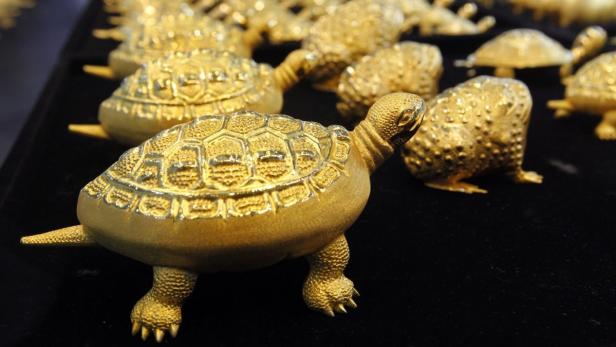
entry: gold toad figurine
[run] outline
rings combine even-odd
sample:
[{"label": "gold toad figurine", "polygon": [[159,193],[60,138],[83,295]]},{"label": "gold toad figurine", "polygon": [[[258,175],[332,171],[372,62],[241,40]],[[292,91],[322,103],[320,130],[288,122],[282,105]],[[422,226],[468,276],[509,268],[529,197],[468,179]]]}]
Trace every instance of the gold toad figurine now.
[{"label": "gold toad figurine", "polygon": [[354,123],[359,121],[365,116],[367,111],[378,98],[391,92],[400,91],[416,94],[426,100],[432,99],[439,92],[439,81],[443,71],[443,62],[441,53],[438,47],[432,45],[406,41],[395,45],[391,47],[378,50],[374,54],[365,56],[358,62],[350,66],[342,73],[337,90],[338,99],[337,108],[343,117]]},{"label": "gold toad figurine", "polygon": [[504,171],[517,183],[542,183],[542,176],[534,172],[524,171],[522,166],[532,106],[532,100],[528,88],[521,81],[485,76],[480,76],[445,91],[428,103],[426,117],[420,130],[403,148],[403,160],[413,176],[423,181],[432,188],[465,193],[487,193],[487,191],[469,183],[463,182],[465,179],[495,171]]},{"label": "gold toad figurine", "polygon": [[276,69],[266,64],[258,64],[251,59],[237,56],[230,52],[206,49],[188,52],[177,52],[144,65],[141,69],[123,80],[122,85],[106,100],[100,105],[98,117],[101,125],[77,124],[70,124],[69,131],[94,138],[112,139],[125,144],[137,145],[161,131],[175,125],[187,122],[204,114],[227,113],[243,110],[250,110],[268,113],[279,113],[283,105],[283,93],[297,83],[299,79],[308,73],[315,63],[311,53],[301,50],[293,51]]},{"label": "gold toad figurine", "polygon": [[346,67],[357,61],[366,55],[374,52],[378,49],[391,46],[397,42],[404,25],[404,14],[400,8],[388,0],[353,0],[340,6],[332,13],[319,18],[311,28],[308,35],[302,42],[302,48],[314,53],[318,62],[316,67],[308,77],[312,80],[316,88],[326,91],[335,92],[337,88],[340,75]]},{"label": "gold toad figurine", "polygon": [[77,207],[80,225],[22,238],[21,243],[31,245],[79,246],[98,245],[154,267],[153,287],[134,307],[131,314],[133,334],[140,333],[144,341],[152,332],[159,343],[167,333],[176,337],[182,319],[180,307],[193,290],[199,272],[234,271],[268,266],[287,258],[306,257],[311,269],[304,284],[303,297],[309,307],[331,316],[356,307],[353,297],[357,293],[352,282],[343,273],[349,259],[349,248],[344,234],[361,214],[370,193],[370,174],[402,144],[412,137],[422,122],[424,111],[423,99],[411,94],[395,93],[383,97],[371,108],[366,118],[351,132],[340,126],[324,127],[317,123],[300,121],[285,115],[271,115],[247,111],[226,115],[205,116],[167,130],[123,154],[119,161],[81,190]]},{"label": "gold toad figurine", "polygon": [[561,118],[569,116],[572,112],[577,111],[595,114],[602,116],[602,120],[595,130],[597,137],[602,140],[616,140],[616,52],[610,52],[602,55],[587,63],[579,69],[575,75],[565,80],[566,88],[566,96],[565,100],[553,100],[548,103],[549,107],[556,110],[556,117]]},{"label": "gold toad figurine", "polygon": [[470,19],[476,15],[478,9],[476,5],[472,3],[466,3],[460,7],[458,11],[454,12],[447,8],[454,1],[450,0],[436,0],[432,5],[424,0],[393,0],[404,4],[409,7],[409,11],[405,11],[407,18],[405,28],[405,32],[417,26],[420,36],[444,35],[448,36],[471,35],[475,35],[483,33],[489,30],[495,25],[495,18],[491,16],[482,17],[476,24]]},{"label": "gold toad figurine", "polygon": [[164,16],[154,25],[143,23],[132,29],[129,36],[114,50],[109,55],[109,66],[98,66],[88,65],[84,66],[84,72],[100,77],[110,79],[121,79],[133,73],[143,64],[161,57],[173,52],[185,52],[202,48],[214,49],[231,52],[244,57],[250,57],[254,48],[262,42],[261,31],[255,27],[253,30],[244,31],[207,17],[180,15]]}]

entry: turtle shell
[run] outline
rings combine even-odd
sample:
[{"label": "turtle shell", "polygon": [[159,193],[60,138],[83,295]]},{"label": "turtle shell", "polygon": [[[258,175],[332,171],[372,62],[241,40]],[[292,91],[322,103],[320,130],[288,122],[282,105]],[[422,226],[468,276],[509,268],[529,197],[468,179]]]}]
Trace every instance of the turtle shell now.
[{"label": "turtle shell", "polygon": [[476,52],[469,57],[470,62],[477,66],[509,67],[512,68],[527,68],[551,66],[556,66],[566,64],[572,61],[573,57],[571,52],[563,47],[562,45],[539,31],[531,29],[515,29],[503,33],[497,37],[483,44]]},{"label": "turtle shell", "polygon": [[234,112],[245,109],[276,114],[282,107],[282,92],[273,79],[273,70],[269,65],[257,63],[250,59],[239,57],[229,52],[215,50],[203,49],[189,52],[176,52],[146,64],[134,74],[126,78],[112,96],[101,104],[99,112],[99,120],[108,133],[122,142],[137,144],[163,130],[177,124],[184,123],[202,115]]},{"label": "turtle shell", "polygon": [[601,114],[608,111],[616,110],[616,52],[605,53],[582,66],[578,71],[567,83],[566,94],[566,98],[574,104],[575,108],[584,111]]},{"label": "turtle shell", "polygon": [[168,129],[125,153],[114,165],[82,189],[77,209],[79,220],[98,244],[117,252],[149,264],[171,266],[202,271],[240,270],[268,265],[287,257],[309,254],[321,248],[348,228],[361,213],[369,195],[369,173],[358,151],[353,147],[348,131],[339,126],[324,127],[316,123],[300,121],[284,115],[269,115],[253,112],[239,112],[232,114],[201,117],[191,122]]},{"label": "turtle shell", "polygon": [[337,92],[340,102],[337,106],[339,111],[346,116],[364,117],[369,109],[376,101],[380,97],[388,93],[400,91],[416,94],[427,100],[432,99],[438,92],[438,83],[443,70],[442,56],[437,46],[412,42],[404,42],[388,48],[381,49],[371,55],[365,56],[357,63],[347,68],[341,76]]},{"label": "turtle shell", "polygon": [[345,68],[365,55],[373,52],[380,48],[390,46],[397,41],[400,35],[404,18],[403,12],[395,5],[386,1],[375,1],[361,0],[346,3],[337,8],[334,13],[323,16],[311,27],[307,37],[302,42],[303,48],[315,53],[320,62],[319,67],[314,69],[310,76],[314,81],[326,80],[341,73]]},{"label": "turtle shell", "polygon": [[162,57],[172,51],[190,51],[195,49],[206,48],[229,51],[244,57],[251,57],[251,52],[244,40],[243,31],[239,28],[227,25],[219,21],[204,16],[189,16],[182,14],[176,15],[162,16],[155,25],[145,22],[133,27],[126,38],[115,50],[110,53],[109,62],[110,66],[118,76],[124,77],[129,75],[145,63]]}]

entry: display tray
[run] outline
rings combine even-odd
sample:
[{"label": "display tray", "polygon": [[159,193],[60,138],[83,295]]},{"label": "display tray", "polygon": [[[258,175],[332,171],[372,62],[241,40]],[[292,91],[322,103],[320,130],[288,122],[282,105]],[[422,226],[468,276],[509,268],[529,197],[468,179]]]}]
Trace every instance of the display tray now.
[{"label": "display tray", "polygon": [[[361,293],[357,309],[333,319],[305,308],[300,290],[309,267],[302,259],[289,260],[265,269],[247,272],[204,274],[184,309],[180,336],[165,343],[177,346],[272,345],[507,346],[606,346],[616,343],[616,212],[616,142],[601,142],[592,135],[599,118],[581,115],[557,121],[546,107],[547,100],[563,97],[557,68],[522,71],[518,76],[528,85],[535,100],[524,167],[545,175],[543,185],[515,185],[500,174],[471,180],[489,190],[488,195],[465,195],[428,189],[410,176],[397,153],[372,176],[372,194],[363,214],[347,233],[352,256],[346,272]],[[113,43],[94,40],[89,31],[106,23],[98,1],[93,1],[78,24],[52,76],[0,173],[0,346],[118,346],[143,344],[130,334],[129,312],[136,301],[150,288],[152,275],[150,267],[100,248],[28,248],[19,245],[19,237],[79,223],[75,213],[78,191],[111,164],[127,149],[117,144],[75,136],[67,132],[67,124],[95,122],[99,103],[111,94],[119,82],[101,80],[81,73],[83,63],[103,63]],[[465,57],[484,41],[507,28],[531,24],[527,17],[509,17],[499,8],[496,31],[475,37],[417,39],[438,44],[443,52],[446,68],[441,87],[450,87],[467,79],[466,70],[453,67],[453,60]],[[284,113],[328,125],[342,122],[335,109],[336,95],[314,91],[304,82],[285,96]],[[280,48],[266,47],[254,53],[257,60],[276,64],[294,47],[290,45]],[[567,46],[572,42],[575,30],[558,29],[542,23]]]}]

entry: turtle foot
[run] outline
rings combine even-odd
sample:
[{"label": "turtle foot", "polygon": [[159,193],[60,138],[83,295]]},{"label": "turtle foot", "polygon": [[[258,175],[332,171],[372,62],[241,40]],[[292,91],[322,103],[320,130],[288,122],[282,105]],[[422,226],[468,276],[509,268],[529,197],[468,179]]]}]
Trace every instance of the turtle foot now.
[{"label": "turtle foot", "polygon": [[527,171],[519,170],[513,176],[513,180],[515,183],[519,183],[523,184],[525,183],[540,184],[543,182],[543,176],[535,172],[531,171]]},{"label": "turtle foot", "polygon": [[135,305],[131,314],[132,328],[132,334],[136,336],[139,332],[144,342],[152,333],[158,343],[162,342],[166,333],[169,333],[172,337],[176,337],[178,332],[181,321],[181,307],[177,305],[165,304],[148,295],[146,295]]},{"label": "turtle foot", "polygon": [[616,140],[616,126],[612,125],[611,123],[607,122],[603,121],[605,122],[600,123],[595,130],[596,136],[601,140],[608,141],[612,141]]},{"label": "turtle foot", "polygon": [[303,291],[304,299],[308,307],[315,310],[323,312],[329,316],[334,317],[336,313],[347,313],[347,308],[357,308],[357,305],[353,299],[354,296],[359,296],[358,292],[354,287],[353,282],[344,276],[331,280],[323,280],[315,278],[308,278]]}]

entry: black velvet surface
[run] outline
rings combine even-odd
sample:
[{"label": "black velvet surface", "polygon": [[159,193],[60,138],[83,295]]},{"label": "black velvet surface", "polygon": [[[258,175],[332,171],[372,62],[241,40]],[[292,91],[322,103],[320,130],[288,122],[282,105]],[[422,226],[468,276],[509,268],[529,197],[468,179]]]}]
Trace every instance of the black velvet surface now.
[{"label": "black velvet surface", "polygon": [[[308,267],[302,259],[286,261],[275,266],[253,272],[204,274],[184,309],[184,320],[178,337],[164,342],[174,346],[267,345],[515,346],[606,346],[616,344],[616,157],[616,142],[601,142],[592,135],[599,118],[582,115],[555,121],[545,102],[563,95],[556,68],[520,72],[519,77],[529,85],[535,101],[524,168],[538,171],[546,177],[543,185],[515,185],[499,174],[472,180],[491,192],[487,195],[464,195],[428,189],[409,175],[397,154],[372,176],[372,194],[363,215],[347,233],[352,255],[347,273],[361,293],[358,309],[333,319],[306,309],[300,292]],[[79,189],[114,162],[126,148],[113,143],[83,138],[67,133],[69,122],[95,122],[98,105],[119,85],[83,74],[80,67],[86,63],[102,63],[114,43],[94,40],[89,34],[92,28],[106,25],[97,0],[92,2],[76,29],[55,72],[0,173],[0,346],[142,346],[140,339],[130,336],[129,310],[151,285],[151,268],[100,248],[26,248],[17,244],[21,236],[76,224],[75,206]],[[498,7],[498,29],[478,37],[415,39],[439,45],[445,57],[446,70],[441,84],[444,89],[466,80],[466,70],[453,67],[453,60],[464,57],[493,35],[511,27],[532,25],[547,31],[569,46],[577,29],[559,29],[547,23],[534,24],[527,16],[515,17]],[[308,84],[301,84],[286,95],[284,112],[299,118],[333,124],[341,122],[335,110],[336,95],[313,91]],[[255,59],[276,64],[293,46],[280,48],[267,47],[256,52]]]}]

